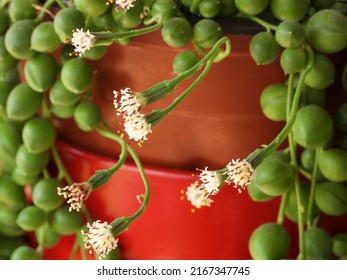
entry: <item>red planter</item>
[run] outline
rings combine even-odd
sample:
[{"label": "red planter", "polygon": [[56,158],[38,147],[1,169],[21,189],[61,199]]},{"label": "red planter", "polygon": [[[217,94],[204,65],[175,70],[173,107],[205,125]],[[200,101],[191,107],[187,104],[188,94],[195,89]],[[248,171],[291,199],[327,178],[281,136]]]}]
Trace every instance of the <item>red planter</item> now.
[{"label": "red planter", "polygon": [[[246,192],[240,194],[232,187],[226,186],[214,198],[214,203],[209,207],[191,212],[192,206],[187,200],[180,199],[182,190],[195,180],[190,172],[150,167],[146,167],[146,173],[151,186],[151,195],[148,207],[144,213],[131,225],[127,231],[119,235],[119,241],[122,259],[246,259],[250,257],[248,251],[248,240],[251,233],[260,223],[276,220],[278,200],[273,200],[265,205],[252,202]],[[135,196],[144,192],[144,187],[136,167],[131,164],[127,164],[114,175],[109,183],[93,192],[86,202],[88,208],[93,218],[110,222],[117,217],[130,215],[137,210],[140,205]],[[57,146],[64,162],[72,177],[77,183],[87,179],[97,170],[110,167],[115,164],[115,160],[85,151],[60,141]],[[69,256],[68,246],[72,244],[73,238],[63,238],[63,247],[58,246],[46,252],[45,258],[65,258]]]},{"label": "red planter", "polygon": [[[127,231],[122,233],[118,236],[122,259],[136,259],[140,260],[163,259],[194,259],[198,260],[211,259],[249,259],[248,242],[250,236],[254,229],[263,223],[276,221],[279,203],[278,199],[260,203],[253,202],[246,191],[240,194],[232,187],[226,186],[214,197],[214,201],[211,206],[191,212],[192,207],[188,201],[180,199],[182,190],[195,180],[190,172],[146,166],[145,170],[151,186],[151,196],[149,204],[146,210],[138,219],[133,222]],[[109,222],[118,217],[130,215],[138,209],[140,205],[135,196],[144,192],[143,184],[135,166],[128,163],[119,170],[106,185],[94,191],[86,201],[87,206],[93,218]],[[97,170],[111,167],[116,161],[114,159],[91,153],[64,142],[58,142],[58,148],[63,160],[73,179],[77,182],[85,181]],[[52,248],[45,249],[44,259],[69,259],[75,236],[64,236],[58,244]],[[319,224],[332,234],[347,230],[347,216],[333,217],[322,215]],[[287,258],[296,258],[298,251],[297,225],[285,219],[285,225],[291,237],[291,248]],[[81,254],[77,254],[76,258],[81,258]]]}]

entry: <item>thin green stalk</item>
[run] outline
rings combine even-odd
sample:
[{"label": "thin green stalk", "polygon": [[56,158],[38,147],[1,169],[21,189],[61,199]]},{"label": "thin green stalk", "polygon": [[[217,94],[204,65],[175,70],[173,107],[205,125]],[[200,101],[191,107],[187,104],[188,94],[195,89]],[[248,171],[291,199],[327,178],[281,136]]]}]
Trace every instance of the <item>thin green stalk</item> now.
[{"label": "thin green stalk", "polygon": [[299,167],[298,170],[298,172],[306,178],[306,179],[311,180],[312,176],[313,175],[306,170],[301,167]]},{"label": "thin green stalk", "polygon": [[195,50],[198,52],[200,52],[204,57],[207,53],[206,50],[196,43],[195,40],[192,40],[193,45]]},{"label": "thin green stalk", "polygon": [[88,210],[85,204],[83,204],[81,210],[83,214],[89,223],[92,223],[93,221],[93,219]]},{"label": "thin green stalk", "polygon": [[303,207],[301,187],[299,178],[298,173],[298,165],[296,153],[297,149],[295,139],[294,141],[293,134],[289,133],[288,137],[288,141],[290,150],[291,165],[293,166],[294,170],[294,183],[295,193],[297,204],[298,224],[299,246],[299,258],[301,259],[305,259],[306,257],[305,248],[305,244],[304,229],[305,221],[303,213],[304,208]]},{"label": "thin green stalk", "polygon": [[250,20],[257,23],[263,27],[269,32],[269,31],[274,30],[274,32],[277,28],[277,26],[266,21],[256,16],[247,15],[242,13],[238,13],[240,14],[237,14],[237,17],[249,19]]},{"label": "thin green stalk", "polygon": [[69,256],[70,260],[74,260],[78,249],[80,245],[80,242],[78,237],[76,233],[76,238],[72,248],[71,250],[70,257]]},{"label": "thin green stalk", "polygon": [[[128,148],[126,143],[124,139],[120,138],[123,141],[119,140],[120,141],[115,140],[121,145],[121,153],[120,153],[118,162],[112,167],[109,169],[112,173],[113,175],[117,170],[121,169],[120,168],[124,163],[126,161]],[[96,128],[96,131],[102,135],[102,136],[107,137],[108,132],[102,129],[98,128]]]},{"label": "thin green stalk", "polygon": [[[293,86],[294,76],[295,75],[291,74],[288,79],[288,85],[286,103],[286,121],[287,119],[287,122],[290,117],[290,115],[292,104],[294,93]],[[282,195],[280,206],[277,219],[277,224],[282,225],[284,221],[284,219],[285,211],[288,200],[288,190],[286,193]],[[289,151],[290,153],[290,149],[289,147]]]},{"label": "thin green stalk", "polygon": [[287,122],[289,120],[292,106],[294,94],[294,90],[293,86],[294,80],[294,74],[290,74],[288,79],[288,83],[287,87],[288,87],[287,91],[286,108],[286,118]]},{"label": "thin green stalk", "polygon": [[295,191],[297,203],[298,213],[298,225],[299,245],[299,252],[298,259],[306,260],[305,239],[305,230],[304,226],[305,222],[303,212],[302,203],[301,196],[302,198],[301,191],[300,181],[297,172],[295,175]]},{"label": "thin green stalk", "polygon": [[84,244],[83,242],[79,242],[79,245],[81,253],[82,260],[87,260],[87,256],[85,246],[84,248]]},{"label": "thin green stalk", "polygon": [[42,104],[42,116],[45,117],[49,118],[51,113],[49,107],[48,102],[45,95],[44,97],[43,95]]},{"label": "thin green stalk", "polygon": [[56,2],[59,6],[60,8],[64,8],[68,6],[65,4],[60,0],[56,0]]},{"label": "thin green stalk", "polygon": [[279,225],[283,225],[285,213],[286,205],[287,207],[288,197],[288,191],[282,195],[279,209],[277,219],[277,224]]},{"label": "thin green stalk", "polygon": [[202,72],[194,82],[178,97],[167,107],[160,111],[165,115],[166,115],[170,113],[187,97],[194,89],[205,77],[211,68],[212,64],[213,64],[213,60],[211,60],[207,62],[206,66]]},{"label": "thin green stalk", "polygon": [[1,0],[0,3],[0,8],[2,8],[6,6],[6,4],[10,2],[10,0]]},{"label": "thin green stalk", "polygon": [[40,22],[43,20],[46,14],[51,14],[51,12],[49,10],[52,5],[57,1],[55,0],[47,0],[44,4],[43,6],[38,6],[40,11],[38,15],[35,20],[35,22],[39,23]]},{"label": "thin green stalk", "polygon": [[131,31],[120,32],[116,32],[118,33],[108,31],[104,32],[93,32],[93,35],[95,35],[97,40],[94,46],[108,46],[117,41],[120,40],[133,37],[139,36],[150,33],[154,31],[158,30],[162,27],[162,23],[160,21],[155,24],[144,28],[129,30]]},{"label": "thin green stalk", "polygon": [[305,227],[304,229],[305,223],[304,209],[303,205],[302,198],[301,186],[298,174],[298,165],[296,153],[297,149],[296,147],[296,143],[293,138],[293,134],[291,132],[288,137],[288,139],[290,150],[291,163],[294,168],[295,172],[294,182],[295,194],[297,203],[298,225],[299,247],[299,254],[298,259],[306,259],[305,244]]},{"label": "thin green stalk", "polygon": [[38,229],[38,237],[37,239],[38,243],[38,247],[36,248],[36,252],[40,260],[41,259],[42,259],[44,247],[45,236],[44,235],[44,227],[47,225],[45,224]]},{"label": "thin green stalk", "polygon": [[73,185],[73,181],[69,175],[64,165],[56,148],[55,145],[53,145],[52,150],[54,160],[58,169],[58,174],[57,178],[60,180],[65,179],[69,185]]},{"label": "thin green stalk", "polygon": [[[231,50],[231,44],[229,38],[224,37],[217,41],[211,50],[197,63],[189,69],[181,73],[177,76],[170,80],[163,81],[142,92],[142,97],[148,100],[146,104],[152,103],[166,96],[170,93],[184,80],[195,75],[208,61],[213,60],[213,62],[218,62],[230,54]],[[225,50],[221,50],[221,46],[225,44]]]},{"label": "thin green stalk", "polygon": [[309,61],[305,68],[300,74],[300,75],[297,87],[295,91],[293,99],[290,113],[285,126],[283,128],[273,141],[263,149],[263,157],[265,157],[271,154],[281,145],[288,136],[291,130],[295,120],[302,91],[303,91],[304,86],[304,82],[306,75],[309,71],[311,68],[313,64],[313,54],[312,50],[308,48]]},{"label": "thin green stalk", "polygon": [[43,176],[45,179],[49,179],[50,177],[49,173],[46,167],[44,170],[43,168],[42,174],[43,172]]},{"label": "thin green stalk", "polygon": [[225,57],[229,55],[231,51],[231,43],[229,39],[230,38],[224,37],[217,41],[213,47],[199,62],[189,69],[183,72],[172,80],[176,80],[180,82],[185,79],[192,76],[202,68],[206,63],[212,59],[214,59],[221,50],[221,46],[225,44],[226,48],[223,52],[223,56]]},{"label": "thin green stalk", "polygon": [[[134,150],[129,146],[128,145],[127,150],[132,157],[139,171],[141,177],[144,184],[145,189],[144,200],[142,203],[140,208],[132,215],[128,217],[128,222],[130,223],[142,214],[142,213],[146,208],[148,204],[150,196],[150,187],[148,179],[143,166],[140,160]],[[96,130],[100,133],[105,137],[118,142],[118,143],[125,142],[125,140],[114,133],[106,126],[106,130],[100,130],[102,129]]]},{"label": "thin green stalk", "polygon": [[142,203],[140,208],[132,215],[128,218],[130,222],[131,222],[141,215],[146,208],[148,204],[150,196],[150,185],[146,174],[143,166],[140,160],[134,150],[130,147],[128,147],[128,150],[134,161],[139,171],[141,177],[144,184],[145,189],[144,200]]},{"label": "thin green stalk", "polygon": [[309,228],[312,227],[313,223],[313,219],[314,219],[313,215],[313,211],[315,196],[317,183],[318,167],[319,156],[321,151],[321,149],[316,149],[315,152],[315,157],[313,169],[311,179],[310,192],[308,206],[307,220],[307,224]]},{"label": "thin green stalk", "polygon": [[[297,204],[298,224],[299,246],[299,258],[305,259],[304,233],[304,228],[305,222],[303,210],[302,196],[301,191],[301,187],[298,175],[298,163],[296,154],[297,148],[296,143],[294,139],[292,131],[290,130],[288,137],[289,150],[290,154],[291,162],[290,162],[294,169],[295,174],[294,185]],[[287,113],[286,111],[287,124],[290,120],[295,107],[295,116],[298,106],[298,100],[293,100],[297,93],[296,91],[293,97],[293,91],[294,75],[290,74],[288,82],[287,99]],[[302,76],[300,76],[299,83],[304,81],[303,80]],[[302,86],[302,84],[299,85]]]}]

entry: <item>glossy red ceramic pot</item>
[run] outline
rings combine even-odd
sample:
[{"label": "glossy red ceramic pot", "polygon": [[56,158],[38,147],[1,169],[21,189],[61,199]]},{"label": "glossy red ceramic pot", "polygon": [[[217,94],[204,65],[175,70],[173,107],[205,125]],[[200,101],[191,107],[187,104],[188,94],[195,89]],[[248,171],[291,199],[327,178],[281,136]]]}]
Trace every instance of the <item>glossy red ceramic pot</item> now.
[{"label": "glossy red ceramic pot", "polygon": [[[145,170],[151,186],[151,197],[147,208],[141,216],[133,222],[127,231],[118,235],[121,259],[151,260],[170,259],[195,260],[214,259],[249,259],[248,242],[251,234],[260,224],[276,221],[279,205],[279,199],[275,199],[261,203],[252,201],[246,191],[240,194],[232,186],[224,186],[218,194],[213,197],[214,201],[210,206],[191,212],[192,206],[187,200],[181,198],[181,191],[196,180],[190,172],[146,166]],[[87,207],[93,219],[110,222],[114,219],[123,216],[128,216],[135,212],[140,205],[135,196],[144,192],[143,184],[137,169],[133,164],[127,163],[118,171],[106,185],[94,191],[86,201]],[[75,182],[82,182],[88,179],[97,170],[111,167],[116,163],[116,159],[103,156],[92,153],[67,143],[59,141],[57,147],[66,166]],[[56,247],[45,249],[44,259],[69,259],[75,239],[73,235],[62,237]],[[333,217],[322,215],[319,224],[332,234],[347,230],[347,216]],[[290,234],[291,246],[287,258],[296,258],[298,250],[297,225],[285,218],[284,225]],[[82,256],[77,254],[77,259]]]},{"label": "glossy red ceramic pot", "polygon": [[[190,172],[146,166],[145,170],[151,186],[151,197],[146,211],[136,220],[132,223],[128,230],[118,236],[122,259],[246,259],[250,258],[248,251],[248,240],[252,231],[262,223],[276,220],[278,205],[279,200],[273,200],[265,205],[252,202],[246,191],[240,194],[233,187],[225,186],[214,198],[214,203],[209,207],[197,210],[193,214],[191,204],[186,200],[181,198],[183,190],[196,179]],[[129,216],[141,206],[135,196],[144,192],[144,187],[136,166],[128,163],[119,170],[106,185],[94,191],[86,201],[87,208],[94,219],[110,222],[114,219],[121,216]],[[116,162],[116,156],[114,159],[91,153],[64,142],[58,142],[58,149],[65,165],[75,182],[83,182],[91,176],[97,170],[112,167]],[[74,237],[62,237],[61,243],[51,249],[46,250],[45,258],[50,259],[69,258]]]}]

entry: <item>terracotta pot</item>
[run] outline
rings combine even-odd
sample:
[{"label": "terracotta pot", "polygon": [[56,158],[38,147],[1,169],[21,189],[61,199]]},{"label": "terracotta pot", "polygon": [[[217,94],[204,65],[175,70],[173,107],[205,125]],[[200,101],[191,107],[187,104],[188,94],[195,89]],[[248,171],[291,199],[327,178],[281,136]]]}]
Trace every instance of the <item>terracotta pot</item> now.
[{"label": "terracotta pot", "polygon": [[[221,62],[214,65],[204,81],[163,121],[153,128],[153,132],[141,148],[134,146],[143,163],[157,166],[193,170],[207,165],[213,168],[219,168],[224,166],[233,158],[244,158],[256,148],[271,141],[284,124],[270,121],[262,114],[259,103],[260,92],[269,84],[275,82],[281,82],[285,79],[278,63],[260,67],[255,64],[248,52],[250,36],[231,36],[232,54]],[[112,45],[102,60],[91,63],[95,71],[93,89],[96,102],[101,106],[104,119],[116,132],[119,128],[119,120],[116,116],[113,106],[113,90],[129,87],[134,91],[143,91],[158,82],[174,77],[172,69],[172,63],[175,56],[181,49],[170,48],[162,41],[160,33],[156,32],[137,38],[128,46]],[[119,153],[119,146],[93,132],[84,133],[77,129],[73,120],[58,122],[60,137],[83,148],[108,156],[113,156]],[[144,108],[144,112],[148,112],[152,109],[166,107],[191,81],[179,86],[168,100],[162,100]]]}]

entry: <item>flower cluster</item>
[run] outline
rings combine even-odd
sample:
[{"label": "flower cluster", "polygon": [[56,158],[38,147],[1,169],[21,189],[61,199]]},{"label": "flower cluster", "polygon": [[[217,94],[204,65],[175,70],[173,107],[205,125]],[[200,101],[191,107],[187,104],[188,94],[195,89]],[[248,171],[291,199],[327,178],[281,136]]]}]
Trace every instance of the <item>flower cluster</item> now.
[{"label": "flower cluster", "polygon": [[99,219],[91,224],[87,223],[87,226],[89,230],[88,232],[82,230],[81,233],[87,236],[84,239],[86,249],[90,249],[89,250],[90,255],[93,251],[99,255],[99,259],[105,257],[111,250],[115,249],[118,245],[118,239],[115,239],[112,233],[112,226],[105,222],[101,222]]},{"label": "flower cluster", "polygon": [[122,8],[125,12],[126,11],[133,7],[134,5],[133,3],[137,0],[108,0],[106,4],[109,5],[115,3],[117,5],[116,10],[117,11]]},{"label": "flower cluster", "polygon": [[124,120],[124,129],[130,139],[140,143],[148,139],[146,135],[152,132],[151,128],[151,124],[147,122],[145,115],[139,112],[141,104],[135,94],[128,87],[119,91],[113,91],[114,95],[114,106],[117,111],[117,115],[121,116]]},{"label": "flower cluster", "polygon": [[90,184],[91,183],[85,182],[81,183],[74,183],[70,186],[60,187],[57,188],[58,195],[62,195],[66,200],[67,198],[67,203],[70,204],[69,211],[74,210],[79,211],[82,207],[83,202],[87,199],[92,191],[92,188]]},{"label": "flower cluster", "polygon": [[221,174],[217,171],[211,171],[207,170],[208,168],[207,166],[205,169],[201,171],[200,176],[200,181],[202,182],[201,187],[203,189],[210,195],[215,195],[219,190],[220,186],[222,182]]},{"label": "flower cluster", "polygon": [[96,41],[95,35],[91,34],[89,30],[83,32],[83,28],[79,29],[77,28],[73,30],[73,36],[70,41],[69,43],[73,45],[75,47],[73,55],[74,54],[80,56],[82,56],[85,52],[86,51],[91,49],[95,43]]},{"label": "flower cluster", "polygon": [[255,177],[255,172],[253,167],[247,160],[243,159],[244,160],[236,159],[238,160],[233,160],[226,165],[225,171],[221,170],[216,171],[212,170],[208,170],[208,167],[201,171],[199,176],[201,182],[197,181],[189,185],[186,192],[186,197],[188,201],[190,201],[193,206],[199,209],[203,206],[210,206],[213,201],[210,196],[218,193],[221,187],[225,183],[229,185],[233,184],[234,188],[237,188],[239,193],[246,189],[246,188]]},{"label": "flower cluster", "polygon": [[209,207],[213,201],[209,196],[207,192],[204,188],[202,188],[198,181],[196,181],[188,186],[186,193],[187,200],[191,202],[191,203],[194,207],[199,209],[204,206],[208,206]]},{"label": "flower cluster", "polygon": [[232,160],[232,162],[229,162],[227,166],[226,165],[227,171],[224,173],[227,175],[227,179],[225,180],[228,185],[233,184],[235,189],[236,188],[237,188],[239,193],[246,189],[246,188],[254,178],[255,176],[255,171],[251,164],[246,160],[245,159],[241,160],[241,162],[238,158],[237,160]]}]

